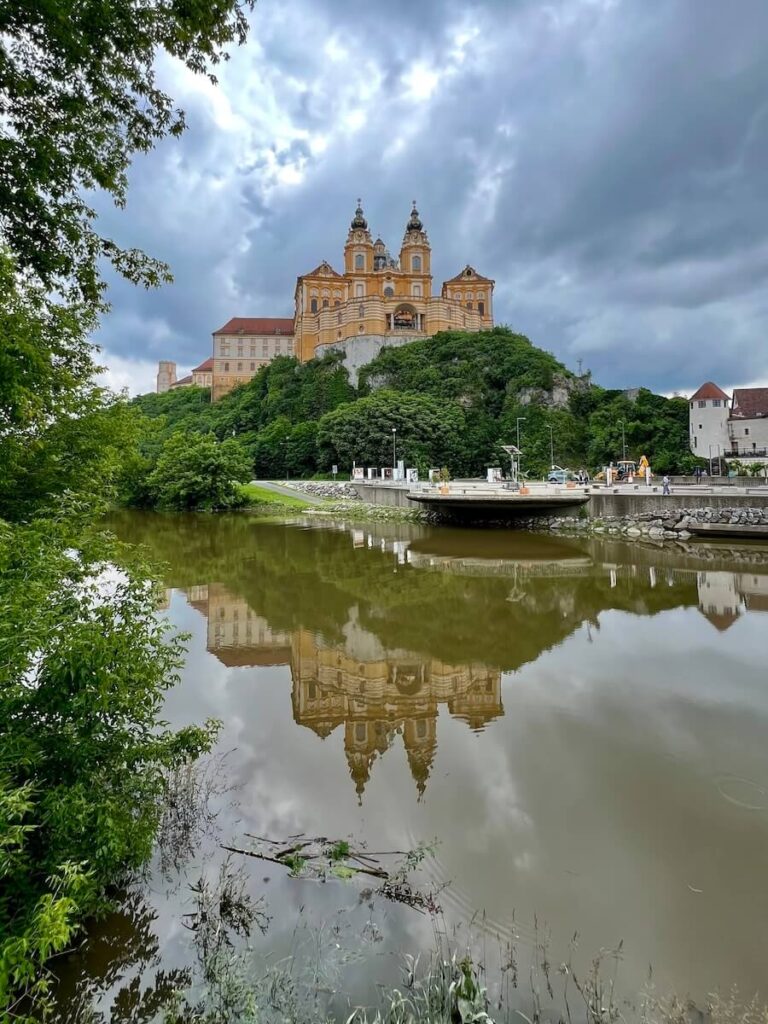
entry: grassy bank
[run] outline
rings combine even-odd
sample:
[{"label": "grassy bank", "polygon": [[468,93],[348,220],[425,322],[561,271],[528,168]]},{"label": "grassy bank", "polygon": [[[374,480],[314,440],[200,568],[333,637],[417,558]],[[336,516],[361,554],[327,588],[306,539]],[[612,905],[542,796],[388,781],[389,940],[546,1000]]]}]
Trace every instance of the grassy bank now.
[{"label": "grassy bank", "polygon": [[251,483],[240,485],[240,492],[246,501],[246,507],[251,508],[262,509],[271,513],[279,513],[285,511],[307,510],[314,505],[300,497],[281,494]]}]

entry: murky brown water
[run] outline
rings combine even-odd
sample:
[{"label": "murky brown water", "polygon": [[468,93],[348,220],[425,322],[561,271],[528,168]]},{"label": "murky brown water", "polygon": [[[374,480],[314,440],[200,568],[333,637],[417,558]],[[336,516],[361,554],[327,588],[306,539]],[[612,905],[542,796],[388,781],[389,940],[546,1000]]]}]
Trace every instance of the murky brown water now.
[{"label": "murky brown water", "polygon": [[[560,962],[576,929],[584,956],[624,939],[623,989],[637,992],[652,963],[657,987],[700,998],[719,985],[767,995],[768,858],[768,547],[698,546],[660,549],[514,533],[386,525],[288,525],[255,521],[246,516],[194,517],[124,514],[112,521],[121,539],[141,543],[167,564],[167,616],[191,636],[182,683],[168,696],[167,716],[175,724],[221,718],[218,818],[185,864],[157,863],[124,912],[107,919],[62,970],[61,1019],[71,1018],[73,991],[100,993],[114,1020],[137,1020],[142,990],[151,1010],[158,967],[161,989],[190,962],[189,883],[222,862],[221,844],[246,844],[245,833],[283,837],[300,832],[368,841],[371,849],[405,849],[436,836],[440,844],[425,870],[434,881],[452,881],[440,898],[446,928],[486,911],[476,926],[494,944],[517,932],[523,945],[534,943],[534,916],[552,932],[552,962]],[[414,952],[432,942],[432,921],[400,906],[368,910],[350,884],[289,880],[281,868],[244,859],[252,894],[263,897],[272,920],[254,955],[279,957],[296,946],[296,929],[325,929],[338,950],[354,950],[353,997],[366,998],[381,978],[395,976],[393,950]]]}]

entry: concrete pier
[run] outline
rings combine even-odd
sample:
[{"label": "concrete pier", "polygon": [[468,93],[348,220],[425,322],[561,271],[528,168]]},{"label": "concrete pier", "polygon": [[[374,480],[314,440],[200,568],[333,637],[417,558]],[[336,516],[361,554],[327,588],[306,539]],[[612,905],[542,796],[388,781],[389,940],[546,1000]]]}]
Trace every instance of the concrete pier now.
[{"label": "concrete pier", "polygon": [[[718,486],[672,485],[672,492],[668,497],[661,494],[661,483],[650,488],[643,485],[616,485],[609,487],[591,484],[588,489],[589,499],[587,503],[573,510],[572,514],[597,518],[608,516],[626,516],[656,510],[699,507],[722,508],[740,508],[768,506],[768,487],[758,483],[754,486],[741,487],[728,485]],[[364,502],[405,508],[414,506],[407,496],[412,488],[404,483],[364,482],[355,481],[354,487]],[[478,488],[482,486],[478,481],[455,481],[450,484],[452,490]]]}]

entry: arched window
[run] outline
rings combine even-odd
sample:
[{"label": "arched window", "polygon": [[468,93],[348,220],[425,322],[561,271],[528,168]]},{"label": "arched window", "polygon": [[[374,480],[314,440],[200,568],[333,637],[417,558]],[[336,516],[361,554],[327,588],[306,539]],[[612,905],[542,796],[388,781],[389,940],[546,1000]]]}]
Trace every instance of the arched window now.
[{"label": "arched window", "polygon": [[458,292],[453,296],[456,301],[460,302],[462,298],[462,296],[460,292]]},{"label": "arched window", "polygon": [[478,304],[478,311],[481,316],[485,316],[485,304],[483,301],[479,301]]},{"label": "arched window", "polygon": [[355,291],[356,297],[363,297],[364,293],[364,285],[361,283],[357,283],[355,287]]},{"label": "arched window", "polygon": [[473,308],[473,304],[470,300],[468,303],[467,301],[467,309],[472,310]]},{"label": "arched window", "polygon": [[413,284],[413,297],[421,297],[422,289],[420,284]]},{"label": "arched window", "polygon": [[365,308],[363,304],[362,303],[359,307],[359,316],[364,318],[365,314]]},{"label": "arched window", "polygon": [[355,256],[355,270],[364,270],[364,255],[361,253],[357,253]]},{"label": "arched window", "polygon": [[312,298],[310,304],[310,311],[315,314],[318,310],[318,302],[317,298]]},{"label": "arched window", "polygon": [[394,289],[391,285],[387,285],[384,289],[384,297],[390,298],[394,296]]},{"label": "arched window", "polygon": [[422,266],[421,256],[415,254],[412,258],[412,272],[421,272]]},{"label": "arched window", "polygon": [[328,308],[329,306],[329,299],[324,297],[323,302],[323,308]]},{"label": "arched window", "polygon": [[334,301],[334,307],[339,307],[340,305],[340,301],[341,300],[337,299],[335,300]]},{"label": "arched window", "polygon": [[337,317],[337,323],[340,325],[342,322],[342,313],[340,312],[338,312]]}]

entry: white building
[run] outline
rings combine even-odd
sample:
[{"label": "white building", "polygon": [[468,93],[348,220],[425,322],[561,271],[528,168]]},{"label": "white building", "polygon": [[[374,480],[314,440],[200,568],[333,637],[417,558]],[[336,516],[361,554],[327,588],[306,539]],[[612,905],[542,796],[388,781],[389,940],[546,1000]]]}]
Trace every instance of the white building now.
[{"label": "white building", "polygon": [[701,386],[689,401],[689,419],[690,449],[692,453],[708,460],[718,459],[722,457],[747,462],[768,462],[768,388],[735,389],[732,399],[718,386],[711,381]]}]

